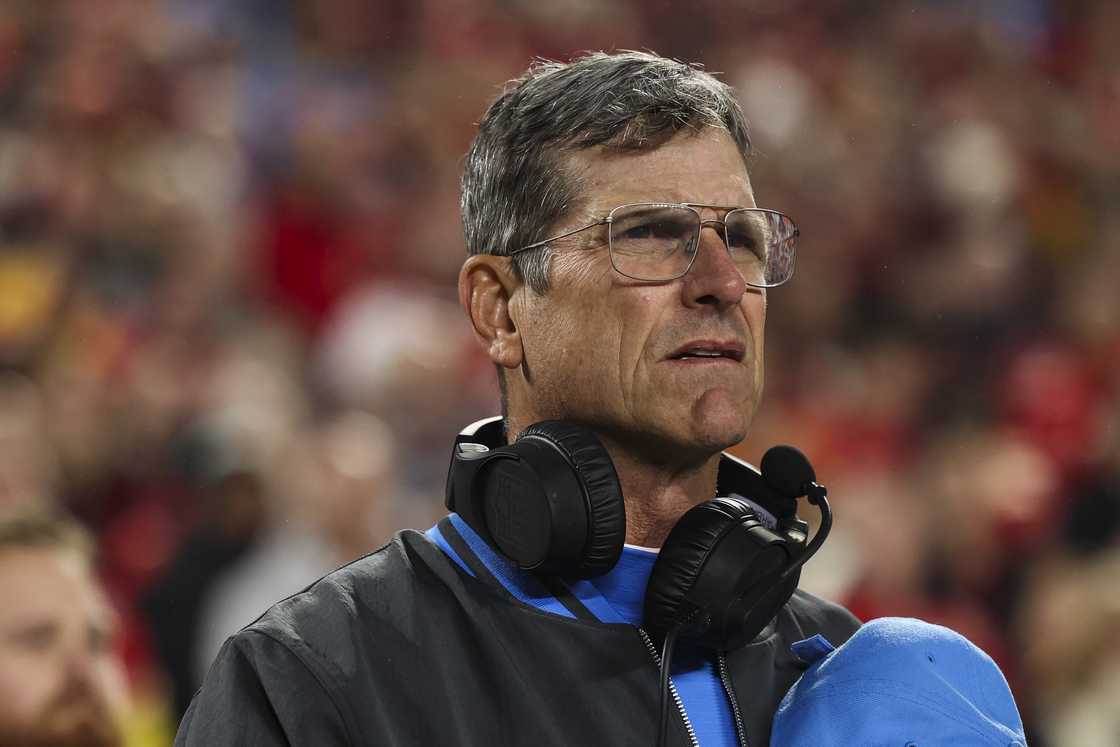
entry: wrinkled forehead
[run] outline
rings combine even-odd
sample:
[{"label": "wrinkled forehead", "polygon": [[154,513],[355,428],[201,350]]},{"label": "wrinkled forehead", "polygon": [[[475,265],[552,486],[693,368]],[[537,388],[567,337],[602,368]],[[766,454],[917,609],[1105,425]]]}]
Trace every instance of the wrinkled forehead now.
[{"label": "wrinkled forehead", "polygon": [[706,127],[696,130],[682,130],[669,139],[650,148],[624,149],[601,146],[564,152],[562,164],[577,186],[577,198],[566,214],[599,217],[618,205],[643,202],[688,203],[734,207],[755,207],[755,202],[752,184],[740,151],[727,131],[717,127]]}]

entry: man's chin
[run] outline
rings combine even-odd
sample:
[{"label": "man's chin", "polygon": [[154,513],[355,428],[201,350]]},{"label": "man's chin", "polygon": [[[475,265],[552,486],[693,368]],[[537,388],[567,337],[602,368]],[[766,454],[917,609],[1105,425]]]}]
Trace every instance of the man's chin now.
[{"label": "man's chin", "polygon": [[121,747],[123,743],[123,736],[118,725],[109,718],[91,713],[51,719],[46,723],[38,723],[28,728],[20,729],[13,729],[0,725],[0,747]]},{"label": "man's chin", "polygon": [[750,412],[744,412],[742,400],[734,400],[719,391],[707,393],[697,400],[689,414],[688,421],[690,431],[688,440],[700,451],[715,453],[734,446],[746,438],[754,408],[750,406]]},{"label": "man's chin", "polygon": [[641,444],[639,451],[656,462],[699,465],[706,462],[717,454],[741,442],[746,437],[746,424],[743,419],[732,421],[721,420],[691,421],[682,418],[670,423],[649,424],[636,434],[636,443]]}]

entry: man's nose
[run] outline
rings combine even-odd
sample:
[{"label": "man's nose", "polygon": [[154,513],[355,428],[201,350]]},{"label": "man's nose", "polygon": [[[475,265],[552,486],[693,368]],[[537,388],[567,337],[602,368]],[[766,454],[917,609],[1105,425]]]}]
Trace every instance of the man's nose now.
[{"label": "man's nose", "polygon": [[60,652],[67,675],[73,682],[82,682],[95,687],[100,679],[104,661],[110,656],[108,642],[101,640],[100,635],[87,634],[66,642]]},{"label": "man's nose", "polygon": [[67,676],[73,682],[88,685],[94,684],[96,667],[94,654],[84,648],[75,647],[67,652],[65,664]]},{"label": "man's nose", "polygon": [[710,220],[703,222],[693,264],[684,278],[684,302],[686,306],[714,305],[721,309],[727,308],[739,303],[748,286],[741,272],[732,260],[724,241],[721,221]]}]

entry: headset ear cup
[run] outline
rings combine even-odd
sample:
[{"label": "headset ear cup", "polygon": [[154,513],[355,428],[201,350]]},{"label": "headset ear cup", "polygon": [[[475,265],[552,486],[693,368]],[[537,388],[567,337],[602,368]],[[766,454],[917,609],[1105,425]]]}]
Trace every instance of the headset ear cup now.
[{"label": "headset ear cup", "polygon": [[576,567],[566,571],[566,575],[584,578],[599,576],[611,570],[619,559],[624,545],[626,528],[625,507],[616,471],[608,453],[596,436],[585,428],[561,421],[544,421],[530,426],[519,436],[518,442],[527,439],[546,439],[562,452],[577,474],[586,491],[587,505],[571,508],[575,510],[587,511],[587,537],[580,562]]},{"label": "headset ear cup", "polygon": [[646,626],[661,633],[665,632],[675,623],[685,597],[696,583],[705,562],[719,539],[734,525],[754,516],[754,512],[747,504],[733,499],[718,498],[694,506],[681,517],[666,539],[653,566],[644,599],[643,621]]},{"label": "headset ear cup", "polygon": [[[726,627],[722,634],[728,643],[728,648],[736,648],[750,643],[774,619],[796,590],[800,577],[800,569],[790,576],[784,583],[775,585],[760,596],[743,600],[743,604],[737,605],[733,612],[734,621],[726,620],[721,621]],[[751,609],[747,610],[749,604]]]},{"label": "headset ear cup", "polygon": [[749,502],[731,497],[720,497],[695,506],[684,515],[670,533],[653,568],[645,596],[644,625],[657,636],[675,627],[681,637],[717,650],[727,650],[747,643],[763,626],[748,631],[767,602],[779,598],[771,593],[781,572],[792,562],[793,547],[789,539],[765,526]]}]

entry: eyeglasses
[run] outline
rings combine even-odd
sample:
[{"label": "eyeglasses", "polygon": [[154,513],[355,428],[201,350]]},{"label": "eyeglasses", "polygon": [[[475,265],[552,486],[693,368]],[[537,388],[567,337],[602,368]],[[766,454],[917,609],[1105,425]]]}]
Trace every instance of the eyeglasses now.
[{"label": "eyeglasses", "polygon": [[[750,287],[777,287],[792,278],[795,262],[795,251],[799,231],[791,217],[777,211],[755,208],[733,208],[687,203],[637,203],[618,206],[598,221],[511,251],[510,256],[539,247],[599,225],[608,225],[608,248],[612,265],[621,275],[638,281],[663,282],[681,277],[689,271],[697,256],[701,231],[705,225],[720,225],[729,256]],[[726,211],[722,220],[703,220],[699,207]]]}]

